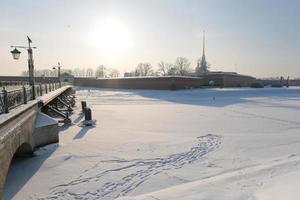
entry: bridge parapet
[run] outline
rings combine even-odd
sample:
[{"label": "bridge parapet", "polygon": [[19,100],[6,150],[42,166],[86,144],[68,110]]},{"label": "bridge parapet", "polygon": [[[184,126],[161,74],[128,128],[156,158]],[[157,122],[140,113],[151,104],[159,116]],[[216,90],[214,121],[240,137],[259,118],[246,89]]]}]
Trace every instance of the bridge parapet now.
[{"label": "bridge parapet", "polygon": [[32,104],[27,106],[20,109],[18,113],[9,113],[5,120],[1,120],[0,129],[0,195],[2,194],[6,176],[9,167],[12,159],[14,155],[22,156],[29,155],[33,154],[34,144],[34,139],[32,133],[34,129],[34,123],[36,119],[38,108],[37,102],[33,102]]},{"label": "bridge parapet", "polygon": [[3,193],[6,175],[12,159],[14,155],[21,156],[28,156],[32,155],[35,148],[47,144],[58,142],[58,122],[47,115],[41,112],[42,108],[46,106],[62,96],[73,88],[70,86],[63,86],[63,87],[42,96],[23,105],[18,106],[11,110],[11,112],[0,115],[0,200]]}]

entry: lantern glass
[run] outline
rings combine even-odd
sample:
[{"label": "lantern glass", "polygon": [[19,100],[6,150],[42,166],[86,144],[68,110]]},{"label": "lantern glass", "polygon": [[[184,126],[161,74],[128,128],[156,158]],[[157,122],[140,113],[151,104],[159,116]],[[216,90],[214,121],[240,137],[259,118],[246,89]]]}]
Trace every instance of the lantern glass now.
[{"label": "lantern glass", "polygon": [[20,57],[21,52],[17,49],[15,47],[15,49],[11,51],[13,58],[13,59],[18,60]]}]

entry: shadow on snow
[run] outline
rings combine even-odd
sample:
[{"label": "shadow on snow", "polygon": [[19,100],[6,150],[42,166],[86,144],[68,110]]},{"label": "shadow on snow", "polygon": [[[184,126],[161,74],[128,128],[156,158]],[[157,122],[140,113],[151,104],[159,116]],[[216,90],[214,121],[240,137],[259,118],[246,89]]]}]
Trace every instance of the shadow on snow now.
[{"label": "shadow on snow", "polygon": [[34,156],[29,158],[14,158],[11,163],[7,176],[5,185],[4,190],[3,200],[8,200],[13,198],[18,192],[26,183],[39,169],[46,159],[58,148],[58,144],[52,144],[47,146],[39,148],[34,154]]},{"label": "shadow on snow", "polygon": [[[118,99],[118,97],[122,97],[130,98],[135,96],[135,95],[143,97],[150,101],[153,100],[158,100],[175,103],[184,104],[204,106],[223,107],[234,104],[241,103],[248,103],[253,104],[260,103],[253,99],[249,98],[275,98],[285,100],[300,100],[300,87],[284,88],[263,88],[259,89],[249,88],[229,88],[219,89],[215,88],[205,89],[192,89],[171,91],[169,90],[162,90],[120,89],[94,88],[87,88],[83,87],[78,90],[87,90],[91,92],[91,93],[96,91],[103,92],[116,92],[116,95],[104,95],[99,97],[109,98],[113,98]],[[297,106],[286,104],[283,102],[278,103],[270,102],[264,102],[263,106],[270,107],[280,107],[294,109],[300,109],[300,106]],[[136,99],[133,99],[133,102],[140,101]],[[120,101],[126,101],[122,98],[120,98]]]}]

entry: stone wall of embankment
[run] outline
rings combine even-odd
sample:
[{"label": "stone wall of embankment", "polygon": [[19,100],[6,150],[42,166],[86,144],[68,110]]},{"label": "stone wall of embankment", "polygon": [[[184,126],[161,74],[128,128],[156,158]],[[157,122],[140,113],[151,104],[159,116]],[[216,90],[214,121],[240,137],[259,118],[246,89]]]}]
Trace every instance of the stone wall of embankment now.
[{"label": "stone wall of embankment", "polygon": [[129,89],[159,89],[166,90],[194,88],[198,88],[204,85],[203,79],[195,77],[179,77],[173,76],[175,77],[152,77],[130,78],[121,78],[107,79],[85,78],[74,78],[74,86],[93,87],[106,88]]}]

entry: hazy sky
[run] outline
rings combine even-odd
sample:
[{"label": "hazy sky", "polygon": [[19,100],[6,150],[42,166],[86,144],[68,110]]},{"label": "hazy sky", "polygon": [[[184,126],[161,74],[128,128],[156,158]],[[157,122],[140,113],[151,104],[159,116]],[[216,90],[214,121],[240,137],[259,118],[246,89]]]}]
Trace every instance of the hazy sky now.
[{"label": "hazy sky", "polygon": [[30,36],[38,49],[34,50],[35,68],[40,69],[50,68],[60,60],[64,68],[89,67],[95,68],[101,64],[116,68],[122,72],[131,70],[140,62],[150,62],[155,68],[160,60],[174,62],[177,56],[187,57],[195,68],[197,59],[201,57],[202,51],[202,31],[206,29],[207,47],[207,59],[211,66],[211,70],[234,71],[259,77],[279,76],[280,75],[296,77],[300,77],[300,0],[294,0],[136,0],[121,0],[117,1],[85,0],[78,1],[74,0],[28,0],[24,1],[16,0],[0,0],[0,47],[1,75],[19,75],[22,71],[27,70],[27,53],[23,50],[20,60],[16,61],[12,59],[10,52],[10,45],[21,45],[26,44],[26,35]]}]

